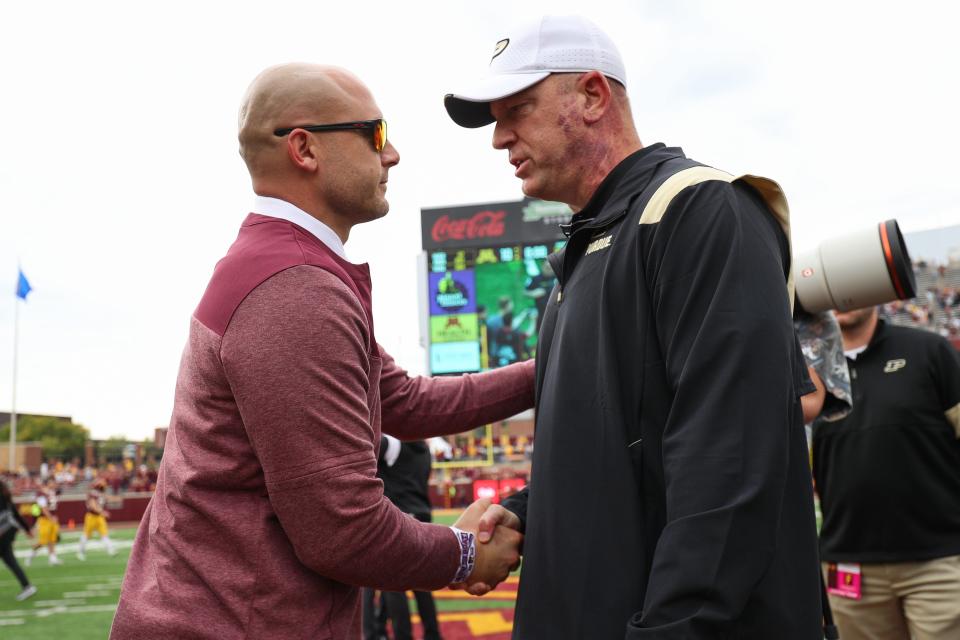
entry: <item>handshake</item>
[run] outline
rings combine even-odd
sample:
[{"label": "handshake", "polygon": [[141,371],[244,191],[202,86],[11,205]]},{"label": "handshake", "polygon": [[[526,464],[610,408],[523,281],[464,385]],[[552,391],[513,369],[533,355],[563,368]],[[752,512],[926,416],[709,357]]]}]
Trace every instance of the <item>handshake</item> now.
[{"label": "handshake", "polygon": [[518,516],[499,505],[493,505],[489,499],[481,499],[470,505],[463,513],[453,526],[461,530],[474,533],[476,537],[476,557],[473,571],[464,582],[451,584],[450,589],[463,589],[472,595],[478,596],[483,595],[493,589],[520,565],[520,549],[524,536],[518,531],[521,524]]}]

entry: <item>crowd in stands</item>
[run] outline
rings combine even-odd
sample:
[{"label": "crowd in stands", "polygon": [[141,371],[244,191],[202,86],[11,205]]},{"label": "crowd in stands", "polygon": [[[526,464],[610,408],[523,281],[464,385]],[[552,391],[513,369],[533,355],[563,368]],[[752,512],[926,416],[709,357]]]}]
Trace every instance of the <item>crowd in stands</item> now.
[{"label": "crowd in stands", "polygon": [[883,305],[883,313],[893,323],[932,330],[947,338],[954,339],[960,338],[960,265],[954,264],[946,265],[923,261],[913,263],[917,286],[917,297],[910,300],[893,302]]},{"label": "crowd in stands", "polygon": [[84,494],[95,479],[102,478],[106,480],[109,492],[115,494],[130,492],[152,492],[155,488],[157,477],[157,465],[153,463],[136,465],[133,460],[129,458],[117,463],[112,462],[96,467],[81,464],[79,457],[69,461],[54,459],[43,462],[38,472],[31,473],[23,467],[16,475],[7,474],[5,478],[12,491],[14,497],[35,494],[46,480],[51,477],[56,481],[59,490],[63,495]]}]

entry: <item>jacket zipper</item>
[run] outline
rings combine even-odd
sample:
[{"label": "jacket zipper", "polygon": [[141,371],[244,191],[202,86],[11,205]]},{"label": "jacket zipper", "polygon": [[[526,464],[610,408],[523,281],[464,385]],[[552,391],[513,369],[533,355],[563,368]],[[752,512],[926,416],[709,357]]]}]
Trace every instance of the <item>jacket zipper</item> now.
[{"label": "jacket zipper", "polygon": [[[569,249],[571,242],[577,234],[587,230],[595,230],[611,226],[629,211],[625,209],[617,215],[606,219],[596,224],[586,224],[573,231],[568,238],[567,247]],[[564,284],[567,275],[566,271],[567,259],[569,254],[567,251],[563,257],[563,261],[561,267],[561,276],[558,281],[557,305],[560,306],[564,298]],[[578,257],[582,258],[582,254]]]}]

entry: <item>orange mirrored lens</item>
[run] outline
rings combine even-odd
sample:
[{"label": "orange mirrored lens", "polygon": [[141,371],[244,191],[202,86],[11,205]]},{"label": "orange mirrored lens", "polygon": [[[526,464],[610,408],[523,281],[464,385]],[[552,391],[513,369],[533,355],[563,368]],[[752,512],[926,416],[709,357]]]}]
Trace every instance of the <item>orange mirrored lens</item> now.
[{"label": "orange mirrored lens", "polygon": [[387,125],[385,120],[381,119],[374,129],[374,145],[377,152],[382,151],[386,144],[387,140]]}]

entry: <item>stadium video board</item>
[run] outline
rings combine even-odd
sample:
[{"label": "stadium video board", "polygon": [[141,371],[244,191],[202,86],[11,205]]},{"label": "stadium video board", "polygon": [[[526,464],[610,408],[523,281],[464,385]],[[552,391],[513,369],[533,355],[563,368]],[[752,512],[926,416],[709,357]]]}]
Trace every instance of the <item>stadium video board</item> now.
[{"label": "stadium video board", "polygon": [[565,239],[558,225],[569,220],[571,213],[566,205],[536,200],[525,200],[520,202],[492,203],[471,206],[422,209],[423,246],[427,260],[426,306],[430,374],[437,375],[484,371],[535,356],[537,335],[549,294],[556,281],[546,257],[564,245]]}]

